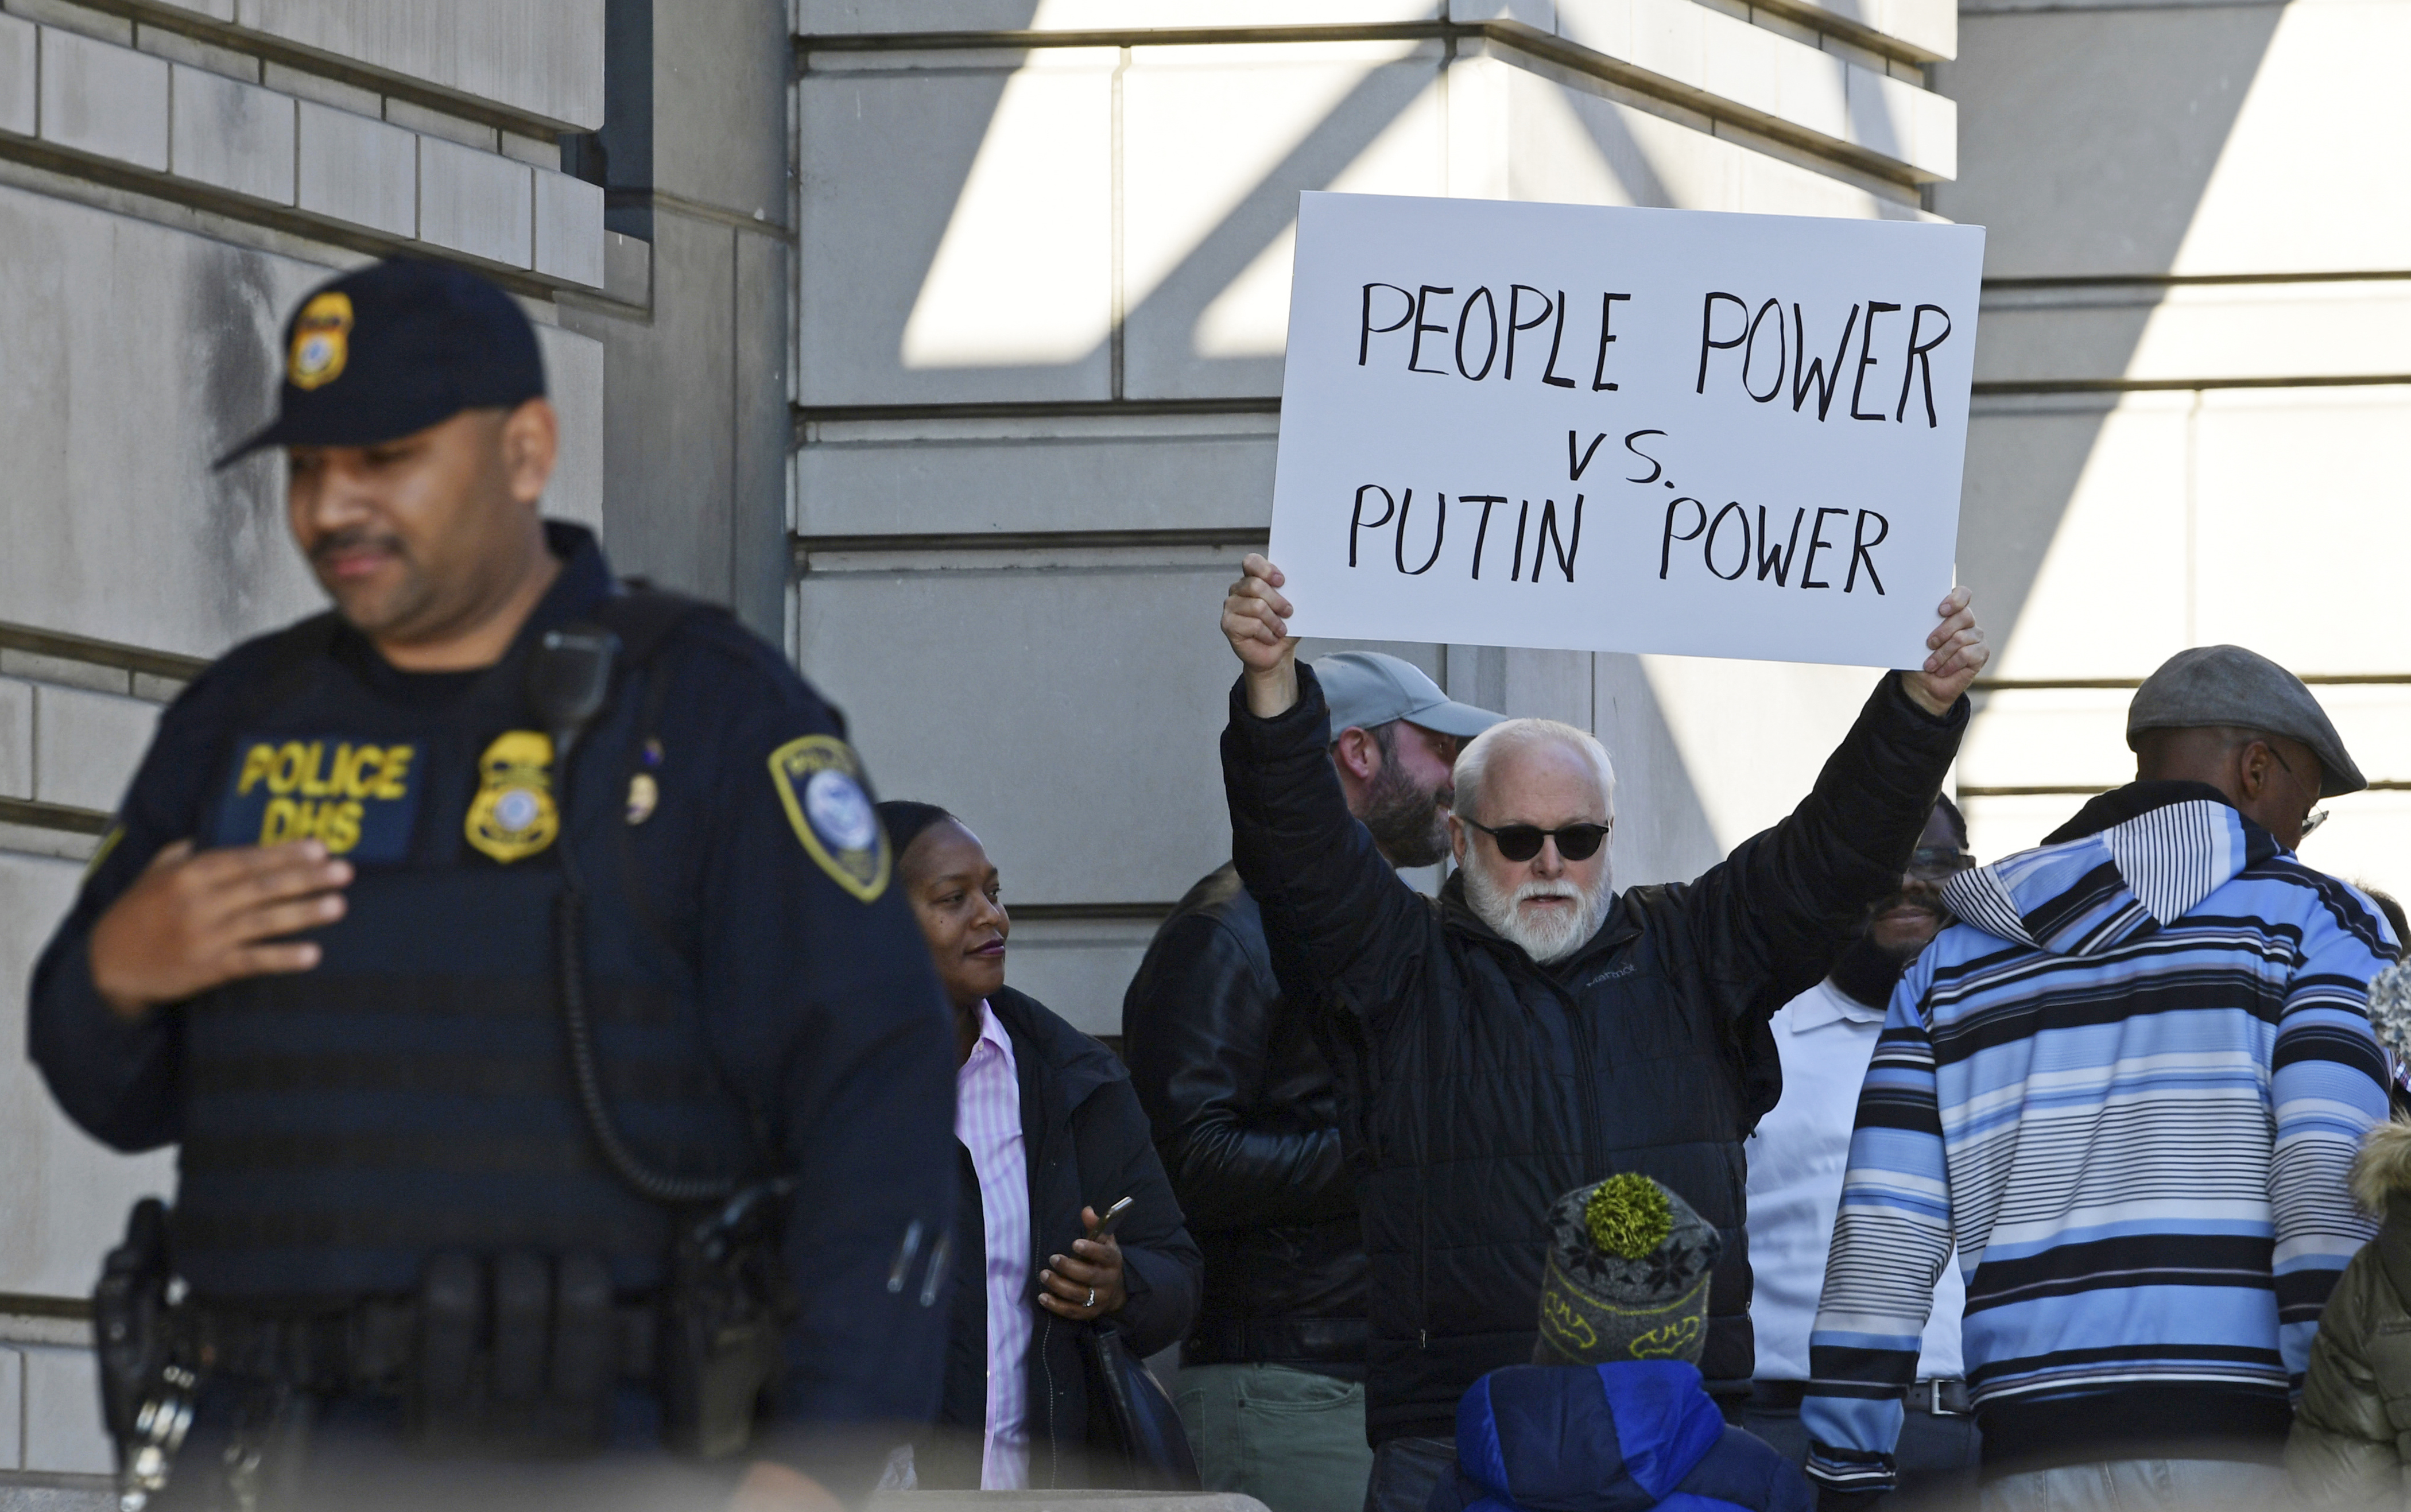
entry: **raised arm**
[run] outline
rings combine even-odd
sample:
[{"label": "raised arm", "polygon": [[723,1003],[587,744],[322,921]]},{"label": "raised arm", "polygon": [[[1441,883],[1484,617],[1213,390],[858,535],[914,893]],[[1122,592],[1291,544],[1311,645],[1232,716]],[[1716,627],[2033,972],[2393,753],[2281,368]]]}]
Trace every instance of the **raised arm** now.
[{"label": "raised arm", "polygon": [[1684,903],[1709,981],[1728,1016],[1761,1022],[1819,981],[1862,924],[1868,907],[1895,891],[1964,734],[1969,714],[1964,693],[1991,656],[1962,586],[1942,603],[1923,669],[1886,675],[1803,802],[1780,823],[1745,841],[1687,891]]},{"label": "raised arm", "polygon": [[1279,568],[1251,553],[1223,605],[1222,628],[1244,666],[1221,745],[1235,864],[1258,905],[1285,972],[1294,967],[1378,1029],[1412,996],[1405,989],[1438,950],[1439,924],[1427,903],[1395,875],[1350,810],[1328,755],[1328,712],[1310,668],[1297,666]]}]

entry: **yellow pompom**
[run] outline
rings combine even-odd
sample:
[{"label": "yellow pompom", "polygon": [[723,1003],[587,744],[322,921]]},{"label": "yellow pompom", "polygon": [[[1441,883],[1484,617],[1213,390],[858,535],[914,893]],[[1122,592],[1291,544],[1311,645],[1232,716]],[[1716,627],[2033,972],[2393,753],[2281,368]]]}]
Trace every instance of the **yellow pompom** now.
[{"label": "yellow pompom", "polygon": [[1593,1190],[1585,1206],[1585,1226],[1593,1243],[1600,1251],[1636,1260],[1653,1253],[1666,1239],[1673,1227],[1672,1211],[1664,1192],[1653,1180],[1636,1173],[1623,1173],[1605,1180]]}]

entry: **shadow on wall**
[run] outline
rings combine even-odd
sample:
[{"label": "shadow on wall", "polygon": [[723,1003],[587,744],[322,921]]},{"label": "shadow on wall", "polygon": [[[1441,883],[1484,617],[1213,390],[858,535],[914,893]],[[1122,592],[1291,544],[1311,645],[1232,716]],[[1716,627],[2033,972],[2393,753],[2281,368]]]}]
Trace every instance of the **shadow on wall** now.
[{"label": "shadow on wall", "polygon": [[[1936,88],[1960,102],[1960,178],[1934,191],[1938,214],[1987,226],[1987,316],[2016,302],[2079,298],[2082,287],[2063,281],[2119,277],[2149,281],[2170,274],[2285,9],[2277,4],[2049,12],[1962,10],[1960,59],[1936,66]],[[2008,645],[2116,398],[2113,394],[1985,392],[1981,381],[1967,452],[1960,554],[1964,575],[1979,588],[1995,646]],[[2150,296],[2086,310],[2083,350],[2066,370],[2123,376],[2158,301]]]},{"label": "shadow on wall", "polygon": [[[1442,59],[1408,48],[1249,67],[1280,79],[1293,96],[1257,120],[1249,76],[1153,61],[1119,72],[1111,56],[1033,53],[1016,69],[986,64],[913,76],[833,63],[807,90],[801,392],[806,406],[1265,394],[1277,391],[1277,348],[1206,358],[1196,338],[1284,242],[1300,187],[1337,187],[1444,193],[1447,122],[1434,100]],[[2277,21],[2276,6],[2112,12],[1968,13],[1963,61],[1939,70],[1938,88],[1961,100],[1962,181],[1935,193],[1942,214],[1990,225],[1988,302],[2052,294],[2078,276],[2146,279],[2170,271]],[[1443,679],[1456,695],[1515,713],[1545,713],[1594,727],[1615,753],[1630,797],[1615,851],[1630,882],[1691,876],[1747,828],[1723,796],[1743,753],[1694,750],[1695,704],[1759,700],[1755,674],[1664,676],[1632,658],[1449,648]],[[1969,446],[1961,555],[1997,644],[2012,636],[2113,402],[2100,394],[1985,393]],[[1696,176],[1651,153],[1652,134],[1611,110],[1579,111],[1607,180],[1633,203],[1674,204]],[[1127,644],[1113,660],[1148,662],[1136,696],[1203,734],[1227,678],[1227,662],[1206,652],[1151,656]],[[2146,296],[2083,327],[2093,371],[2123,374],[2154,308]],[[988,299],[990,328],[907,347],[916,320],[941,338],[937,313]],[[1103,798],[1106,809],[1207,777],[1203,759]],[[1159,878],[1084,878],[1097,896],[1163,896]],[[1221,572],[1206,568],[1191,582],[1201,635]],[[1110,595],[1123,570],[1098,565],[1075,586]],[[989,297],[1015,292],[1016,269],[1031,273],[1016,313]],[[1788,770],[1759,784],[1796,802]],[[838,227],[878,225],[848,247]],[[1213,133],[1198,124],[1236,119],[1248,125]],[[866,741],[881,720],[865,706]]]}]

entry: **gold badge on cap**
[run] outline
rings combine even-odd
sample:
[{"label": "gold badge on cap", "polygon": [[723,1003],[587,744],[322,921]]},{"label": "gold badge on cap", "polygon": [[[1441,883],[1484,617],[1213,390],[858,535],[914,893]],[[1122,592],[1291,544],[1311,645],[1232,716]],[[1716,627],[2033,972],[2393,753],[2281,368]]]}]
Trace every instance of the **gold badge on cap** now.
[{"label": "gold badge on cap", "polygon": [[355,317],[352,304],[346,294],[329,291],[311,298],[296,320],[288,361],[287,380],[295,386],[309,391],[335,380],[343,373],[348,357],[348,336]]},{"label": "gold badge on cap", "polygon": [[548,768],[553,755],[551,740],[544,734],[511,730],[495,738],[480,758],[480,788],[469,809],[464,827],[469,845],[498,862],[508,864],[543,850],[557,837],[560,820],[550,787]]}]

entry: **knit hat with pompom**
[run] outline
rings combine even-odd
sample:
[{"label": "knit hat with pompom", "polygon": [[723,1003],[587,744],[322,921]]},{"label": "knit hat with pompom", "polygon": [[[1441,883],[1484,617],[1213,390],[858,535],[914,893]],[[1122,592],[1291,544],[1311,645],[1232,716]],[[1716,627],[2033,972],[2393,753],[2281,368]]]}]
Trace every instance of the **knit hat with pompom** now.
[{"label": "knit hat with pompom", "polygon": [[1721,1237],[1681,1199],[1647,1176],[1626,1172],[1567,1194],[1553,1206],[1541,1305],[1539,1363],[1594,1364],[1630,1359],[1678,1359],[1697,1363],[1705,1342],[1711,1272],[1721,1252]]}]

